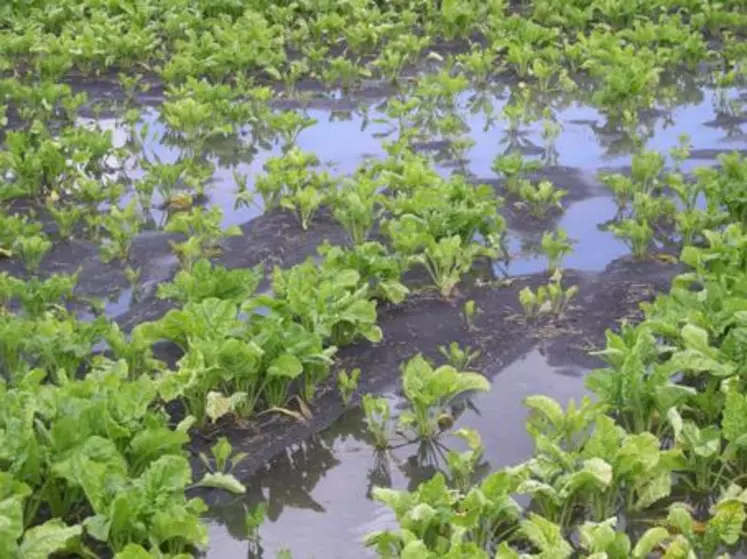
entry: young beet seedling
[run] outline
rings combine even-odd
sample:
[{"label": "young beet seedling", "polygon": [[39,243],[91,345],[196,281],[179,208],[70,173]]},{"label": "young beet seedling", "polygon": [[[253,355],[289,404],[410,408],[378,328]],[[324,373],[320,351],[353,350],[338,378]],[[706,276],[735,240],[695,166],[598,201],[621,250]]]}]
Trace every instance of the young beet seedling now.
[{"label": "young beet seedling", "polygon": [[565,230],[559,229],[555,232],[545,232],[542,237],[541,244],[542,253],[547,257],[549,270],[553,273],[561,268],[563,258],[572,252],[572,242],[569,238]]},{"label": "young beet seedling", "polygon": [[388,401],[385,397],[368,394],[363,395],[363,408],[367,427],[374,440],[374,444],[377,449],[385,449],[389,447],[392,434],[391,409]]},{"label": "young beet seedling", "polygon": [[454,432],[454,436],[459,438],[468,444],[468,450],[462,452],[448,451],[447,456],[447,464],[452,483],[457,489],[465,494],[469,492],[470,486],[473,480],[473,475],[477,466],[484,454],[485,447],[478,432],[471,429],[459,429]]},{"label": "young beet seedling", "polygon": [[564,289],[561,284],[562,274],[558,268],[554,273],[550,281],[547,285],[540,286],[535,293],[529,286],[523,288],[519,294],[519,299],[527,318],[533,319],[543,315],[553,315],[557,317],[561,316],[567,308],[570,302],[578,294],[578,286],[574,286]]},{"label": "young beet seedling", "polygon": [[561,202],[566,195],[567,191],[555,188],[551,182],[542,180],[536,187],[528,182],[523,182],[520,186],[517,194],[519,201],[515,203],[519,207],[527,209],[532,216],[538,219],[542,219],[553,209],[563,209]]},{"label": "young beet seedling", "polygon": [[478,349],[473,351],[471,347],[468,346],[463,349],[457,342],[453,342],[447,346],[438,346],[439,351],[445,358],[448,364],[458,370],[466,370],[472,362],[480,356],[481,353]]},{"label": "young beet seedling", "polygon": [[473,372],[461,372],[452,366],[446,365],[435,368],[421,355],[416,355],[403,366],[403,376],[402,381],[404,394],[411,406],[411,410],[400,415],[400,423],[405,429],[410,430],[420,439],[427,440],[435,438],[440,431],[439,420],[452,400],[461,394],[471,391],[488,391],[491,385],[484,376]]},{"label": "young beet seedling", "polygon": [[468,329],[471,330],[477,329],[474,323],[474,320],[478,312],[482,312],[476,307],[476,304],[474,300],[469,300],[465,302],[463,309],[463,315]]},{"label": "young beet seedling", "polygon": [[51,197],[49,197],[46,204],[47,210],[53,218],[58,228],[57,234],[61,239],[66,240],[71,239],[74,234],[76,225],[80,222],[83,217],[83,208],[74,204],[60,204]]},{"label": "young beet seedling", "polygon": [[517,195],[521,185],[527,175],[540,169],[541,165],[540,161],[528,160],[524,160],[520,152],[516,151],[509,154],[496,157],[493,162],[491,169],[497,174],[501,176],[505,179],[505,187],[508,192]]},{"label": "young beet seedling", "polygon": [[378,199],[377,192],[380,184],[364,175],[362,175],[352,180],[344,182],[339,193],[331,197],[331,204],[334,217],[344,228],[353,244],[359,245],[366,241],[370,231],[373,227],[376,216],[376,206]]},{"label": "young beet seedling", "polygon": [[345,369],[338,374],[338,389],[344,405],[347,406],[350,402],[357,388],[361,370],[357,368],[348,373]]},{"label": "young beet seedling", "polygon": [[237,453],[232,456],[233,449],[231,444],[225,437],[221,437],[210,449],[212,459],[211,461],[205,453],[200,452],[198,456],[209,471],[203,477],[197,484],[197,486],[221,489],[234,494],[245,494],[246,488],[232,473],[236,466],[247,457],[247,453]]},{"label": "young beet seedling", "polygon": [[474,260],[482,256],[495,257],[495,252],[481,245],[472,242],[464,247],[460,236],[452,236],[430,244],[425,249],[424,254],[415,256],[414,261],[418,262],[425,267],[442,297],[449,298],[463,275],[467,273],[471,268]]},{"label": "young beet seedling", "polygon": [[136,200],[133,199],[123,210],[113,205],[108,215],[103,216],[102,227],[106,234],[106,238],[101,247],[101,258],[105,263],[115,259],[124,261],[128,259],[130,248],[133,240],[140,230],[142,219],[139,213]]},{"label": "young beet seedling", "polygon": [[13,244],[13,252],[20,255],[24,263],[25,268],[28,274],[32,275],[36,273],[44,257],[52,247],[52,242],[41,234],[26,237],[24,236],[17,238]]},{"label": "young beet seedling", "polygon": [[259,542],[259,529],[265,520],[266,512],[264,503],[259,503],[251,510],[245,510],[245,521],[246,537],[253,542]]},{"label": "young beet seedling", "polygon": [[644,259],[647,255],[652,242],[654,233],[648,222],[635,219],[626,219],[617,224],[609,225],[609,230],[616,236],[623,240],[631,248],[633,255],[636,259]]}]

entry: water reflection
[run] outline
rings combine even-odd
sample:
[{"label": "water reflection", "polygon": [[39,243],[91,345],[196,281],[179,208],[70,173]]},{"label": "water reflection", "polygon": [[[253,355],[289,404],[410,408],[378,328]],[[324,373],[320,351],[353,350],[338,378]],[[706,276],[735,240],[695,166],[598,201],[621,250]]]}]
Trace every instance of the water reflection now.
[{"label": "water reflection", "polygon": [[[369,531],[392,527],[394,521],[391,511],[371,500],[371,490],[376,486],[413,490],[440,470],[447,475],[446,454],[449,450],[464,451],[466,447],[463,441],[446,433],[436,441],[428,443],[395,441],[391,450],[377,451],[366,431],[362,410],[355,409],[346,414],[331,427],[271,461],[247,483],[248,492],[245,498],[222,503],[211,510],[211,547],[207,557],[214,558],[241,556],[270,558],[287,546],[295,559],[367,557],[360,540]],[[486,450],[476,470],[476,478],[481,478],[497,468],[517,463],[531,456],[532,442],[523,429],[527,413],[522,402],[526,396],[537,393],[551,395],[564,405],[572,398],[579,399],[584,393],[583,380],[585,369],[563,362],[551,367],[551,356],[536,348],[501,371],[485,371],[494,378],[492,389],[459,402],[450,410],[456,419],[453,428],[475,428],[485,440]],[[245,508],[261,502],[266,504],[268,520],[260,531],[260,544],[244,541],[242,548],[238,544],[246,534],[243,521]],[[389,396],[400,410],[404,402],[393,392]]]},{"label": "water reflection", "polygon": [[[589,170],[629,164],[630,153],[637,146],[622,124],[585,104],[586,91],[573,92],[534,93],[526,99],[523,119],[513,124],[505,119],[506,107],[519,102],[505,85],[465,91],[452,98],[425,103],[404,122],[420,126],[433,150],[440,171],[447,176],[455,167],[475,177],[491,177],[493,158],[514,149],[550,164]],[[684,133],[691,135],[694,150],[713,148],[725,142],[747,147],[742,103],[737,89],[720,89],[704,86],[702,77],[676,76],[666,85],[659,108],[642,113],[636,131],[638,138],[650,149],[665,151],[675,146],[680,135]],[[333,163],[335,174],[351,174],[366,157],[383,157],[382,139],[399,136],[401,122],[390,114],[389,97],[359,100],[355,109],[335,107],[335,103],[313,104],[298,109],[303,115],[318,122],[298,133],[298,147],[316,153],[321,161]],[[234,172],[247,175],[253,181],[268,158],[282,154],[282,143],[277,136],[256,134],[246,125],[232,134],[212,137],[205,143],[206,157],[215,167],[210,190],[210,202],[219,205],[224,213],[226,225],[244,223],[260,214],[261,208],[234,208],[235,190]],[[116,119],[103,119],[100,124],[115,131],[115,139],[119,145],[129,145],[134,156],[167,162],[175,162],[189,150],[182,135],[167,127],[156,108],[147,108],[133,131]],[[545,128],[548,122],[558,126],[556,135],[548,137]],[[135,164],[129,170],[130,179],[137,179],[141,173]],[[460,137],[469,140],[465,146],[459,147]],[[144,134],[144,139],[132,141]]]}]

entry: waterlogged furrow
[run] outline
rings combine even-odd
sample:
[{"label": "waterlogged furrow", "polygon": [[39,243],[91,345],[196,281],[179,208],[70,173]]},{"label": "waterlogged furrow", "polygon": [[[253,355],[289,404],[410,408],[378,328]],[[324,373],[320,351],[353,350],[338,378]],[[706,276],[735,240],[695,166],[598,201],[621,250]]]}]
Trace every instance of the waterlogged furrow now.
[{"label": "waterlogged furrow", "polygon": [[[637,326],[624,326],[619,333],[607,332],[607,346],[599,353],[609,366],[592,372],[585,383],[595,398],[570,403],[566,409],[547,396],[531,396],[524,401],[531,413],[527,428],[535,443],[534,455],[527,461],[494,472],[475,484],[459,484],[464,457],[449,456],[449,477],[439,473],[412,492],[376,489],[373,496],[394,510],[401,528],[373,533],[366,540],[382,556],[415,554],[420,557],[531,557],[605,554],[609,557],[648,557],[652,552],[667,557],[715,557],[740,547],[742,525],[747,517],[744,508],[744,441],[747,399],[739,371],[744,367],[743,337],[746,332],[740,313],[747,303],[744,292],[744,228],[741,222],[728,225],[722,232],[706,231],[707,243],[701,247],[687,246],[681,258],[693,270],[676,278],[670,293],[645,306],[646,318]],[[514,499],[518,494],[531,499],[525,513]],[[472,449],[476,459],[483,448]]]},{"label": "waterlogged furrow", "polygon": [[[549,277],[516,290],[517,324],[548,332],[562,325],[580,291],[567,261],[577,241],[554,222],[580,196],[548,172],[566,152],[556,143],[569,112],[589,104],[600,117],[589,126],[610,153],[633,153],[631,171],[600,176],[619,210],[606,229],[629,246],[635,259],[672,260],[679,249],[693,272],[678,279],[671,295],[651,305],[646,322],[610,335],[605,356],[611,368],[590,377],[589,387],[600,400],[564,410],[546,398],[531,397],[529,429],[539,449],[532,461],[472,483],[484,444],[473,430],[455,430],[467,450],[448,456],[449,478],[437,474],[411,493],[372,488],[373,495],[393,509],[402,530],[373,533],[366,541],[383,557],[569,556],[573,554],[711,556],[740,541],[745,515],[741,485],[744,392],[740,380],[743,195],[747,163],[738,153],[720,156],[720,168],[693,171],[685,165],[693,149],[712,147],[685,136],[664,148],[652,140],[661,117],[688,98],[687,71],[707,62],[696,83],[714,102],[712,125],[738,138],[742,126],[746,12],[737,0],[689,3],[537,0],[519,8],[502,0],[262,2],[152,0],[31,2],[0,7],[0,382],[0,557],[101,556],[128,559],[195,556],[209,546],[203,497],[248,492],[238,473],[251,456],[235,451],[227,436],[250,423],[259,439],[278,416],[305,426],[325,411],[314,405],[334,392],[337,409],[360,402],[375,445],[386,450],[395,439],[436,441],[455,422],[451,411],[465,393],[489,390],[487,378],[468,370],[479,352],[456,344],[442,346],[442,365],[413,352],[402,366],[403,411],[365,391],[366,367],[345,370],[337,357],[347,349],[386,348],[380,319],[435,300],[447,306],[466,289],[501,290],[490,264],[511,258],[506,236],[515,223],[535,226]],[[373,131],[365,148],[377,157],[357,161],[359,150],[303,109],[318,90],[363,91],[383,87],[386,100],[373,115],[365,103],[347,108]],[[484,133],[501,129],[500,151],[484,157],[474,138],[484,121]],[[481,309],[471,300],[454,307],[454,319],[472,331]],[[242,528],[256,543],[264,509],[241,510]],[[710,512],[701,515],[678,503],[715,490]],[[148,312],[117,322],[106,315],[128,300]],[[644,510],[656,527],[615,534],[618,515],[631,527]],[[351,167],[329,170],[321,142],[332,144],[332,160],[355,152]],[[531,514],[514,504],[515,492],[532,496]],[[249,217],[236,221],[225,210],[227,201]],[[98,297],[126,290],[109,309]]]}]

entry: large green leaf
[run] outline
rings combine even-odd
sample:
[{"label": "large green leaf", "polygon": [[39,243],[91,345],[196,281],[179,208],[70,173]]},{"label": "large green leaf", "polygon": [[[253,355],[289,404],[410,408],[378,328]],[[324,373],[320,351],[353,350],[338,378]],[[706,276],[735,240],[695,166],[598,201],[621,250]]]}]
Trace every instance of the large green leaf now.
[{"label": "large green leaf", "polygon": [[[24,524],[23,519],[23,500],[16,496],[11,496],[0,501],[0,541],[14,544],[19,539],[23,533]],[[0,550],[4,549],[0,546]]]},{"label": "large green leaf", "polygon": [[375,303],[373,301],[363,300],[355,300],[350,306],[345,309],[341,315],[341,320],[347,321],[353,323],[371,324],[375,323],[377,316]]},{"label": "large green leaf", "polygon": [[590,473],[602,486],[606,487],[611,484],[613,477],[613,471],[611,465],[599,458],[592,458],[585,461],[583,465],[583,471]]},{"label": "large green leaf", "polygon": [[637,542],[632,552],[632,557],[635,559],[645,559],[652,553],[655,548],[671,536],[669,533],[664,527],[655,527],[646,531]]},{"label": "large green leaf", "polygon": [[532,395],[524,399],[524,405],[534,412],[543,415],[554,427],[559,427],[563,424],[565,416],[563,409],[556,401],[549,397],[544,395]]},{"label": "large green leaf", "polygon": [[708,523],[708,532],[712,532],[718,535],[719,539],[726,545],[732,545],[736,544],[742,533],[743,526],[747,517],[742,503],[737,500],[727,500],[716,503],[715,510],[715,514]]},{"label": "large green leaf", "polygon": [[710,346],[708,332],[705,330],[693,324],[686,324],[680,332],[686,347],[690,349],[694,349],[710,357],[715,357],[716,350]]},{"label": "large green leaf", "polygon": [[579,538],[582,548],[592,554],[587,559],[598,556],[599,559],[627,559],[630,555],[630,541],[627,535],[616,530],[617,520],[616,516],[601,522],[586,522],[579,527]]},{"label": "large green leaf", "polygon": [[138,483],[144,488],[147,495],[153,496],[175,494],[182,495],[186,487],[191,483],[192,473],[189,463],[184,456],[167,455],[161,457],[149,465],[143,475],[138,479]]},{"label": "large green leaf", "polygon": [[147,535],[150,539],[161,544],[172,541],[183,541],[192,546],[203,547],[207,545],[208,541],[207,527],[200,521],[199,512],[191,507],[176,503],[169,507],[165,506],[155,512],[153,519],[151,532]]},{"label": "large green leaf", "polygon": [[715,426],[709,426],[702,429],[698,428],[694,423],[688,421],[683,424],[681,431],[681,441],[698,456],[704,458],[709,458],[714,456],[721,451],[722,442],[720,430]]},{"label": "large green leaf", "polygon": [[41,525],[30,529],[24,535],[23,541],[19,550],[19,555],[25,559],[48,559],[53,553],[64,550],[71,542],[82,535],[82,527],[78,525],[74,526],[68,526],[58,519],[52,519]]},{"label": "large green leaf", "polygon": [[430,559],[433,555],[428,549],[423,541],[417,540],[407,543],[400,553],[400,559]]},{"label": "large green leaf", "polygon": [[414,496],[409,493],[388,488],[382,487],[374,487],[372,491],[372,496],[374,500],[384,503],[395,512],[398,517],[408,510],[413,502]]},{"label": "large green leaf", "polygon": [[224,379],[228,381],[234,379],[244,380],[258,376],[262,356],[264,352],[259,346],[252,342],[248,343],[244,341],[232,338],[223,341],[218,352],[218,363],[222,370]]},{"label": "large green leaf", "polygon": [[663,470],[656,474],[648,477],[642,477],[643,481],[638,482],[635,486],[638,494],[638,498],[635,503],[634,510],[643,510],[658,501],[669,496],[672,489],[672,471]]},{"label": "large green leaf", "polygon": [[114,556],[114,559],[153,559],[153,557],[146,549],[139,545],[130,543],[121,551]]},{"label": "large green leaf", "polygon": [[522,532],[542,553],[542,557],[562,559],[566,559],[571,556],[573,549],[563,536],[562,530],[558,525],[553,523],[539,515],[531,513],[527,519],[521,523],[521,528]]},{"label": "large green leaf", "polygon": [[295,356],[290,354],[283,354],[273,360],[267,370],[267,374],[272,377],[291,379],[294,379],[300,376],[303,372],[303,365],[299,359]]},{"label": "large green leaf", "polygon": [[189,435],[185,432],[178,430],[173,430],[167,427],[147,427],[135,435],[131,441],[129,450],[130,456],[136,460],[139,464],[145,465],[161,456],[168,454],[178,454],[186,443],[189,442]]},{"label": "large green leaf", "polygon": [[461,372],[456,378],[456,385],[452,394],[455,396],[464,392],[473,391],[489,391],[491,386],[489,381],[482,375],[478,373],[466,372]]},{"label": "large green leaf", "polygon": [[621,474],[625,474],[635,472],[648,472],[657,465],[660,457],[660,442],[658,438],[650,433],[640,433],[642,434],[630,435],[624,440],[623,444],[618,453],[618,462],[615,469]]},{"label": "large green leaf", "polygon": [[126,476],[128,471],[128,463],[120,453],[115,443],[108,439],[98,436],[90,436],[83,444],[69,452],[67,458],[54,464],[52,468],[53,473],[73,485],[81,485],[81,476],[85,475],[83,463],[95,462],[104,465],[109,469],[111,476]]},{"label": "large green leaf", "polygon": [[723,411],[722,425],[724,438],[731,442],[737,441],[741,437],[747,433],[747,395],[740,394],[735,391],[731,391],[726,394],[726,399]]}]

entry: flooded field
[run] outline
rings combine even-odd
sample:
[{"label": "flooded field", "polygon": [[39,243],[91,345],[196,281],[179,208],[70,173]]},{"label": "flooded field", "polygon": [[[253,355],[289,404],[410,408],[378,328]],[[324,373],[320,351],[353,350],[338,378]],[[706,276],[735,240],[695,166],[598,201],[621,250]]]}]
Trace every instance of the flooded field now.
[{"label": "flooded field", "polygon": [[52,7],[30,0],[0,6],[0,556],[135,559],[539,558],[722,557],[745,548],[747,445],[747,274],[743,260],[747,239],[747,13],[739,0],[696,2],[593,0],[293,1],[61,0]]}]

